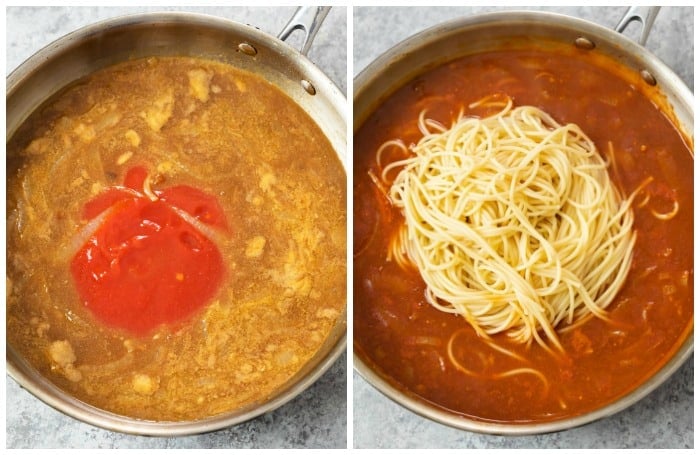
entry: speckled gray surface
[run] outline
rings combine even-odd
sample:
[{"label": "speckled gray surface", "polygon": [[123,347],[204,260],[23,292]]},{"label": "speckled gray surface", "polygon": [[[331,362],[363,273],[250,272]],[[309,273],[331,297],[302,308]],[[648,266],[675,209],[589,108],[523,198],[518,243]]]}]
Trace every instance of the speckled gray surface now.
[{"label": "speckled gray surface", "polygon": [[[357,448],[645,448],[693,448],[693,362],[691,358],[663,385],[637,404],[611,417],[571,430],[538,436],[510,437],[482,435],[458,430],[438,424],[418,416],[396,404],[374,389],[355,371],[353,378],[353,446]],[[353,71],[355,76],[375,58],[397,43],[419,31],[436,24],[459,16],[513,8],[486,7],[377,8],[370,7],[355,7],[353,13]],[[693,90],[693,7],[679,8],[661,8],[646,46],[681,77],[689,88]],[[518,8],[548,10],[583,18],[613,28],[623,14],[626,8],[553,7],[549,8]],[[630,26],[628,32],[640,30]]]},{"label": "speckled gray surface", "polygon": [[[70,418],[47,406],[21,388],[10,378],[6,377],[6,440],[8,448],[305,448],[345,448],[347,444],[347,408],[346,404],[347,364],[344,355],[312,386],[289,403],[274,411],[253,420],[231,428],[203,435],[173,438],[152,438],[120,434],[93,427]],[[6,9],[7,33],[7,53],[6,68],[8,74],[32,54],[59,37],[82,26],[104,19],[131,13],[159,10],[185,10],[220,16],[256,26],[267,33],[277,35],[294,12],[295,7],[204,7],[200,8],[130,7],[66,7],[36,8],[12,7]],[[316,37],[309,56],[336,84],[345,94],[347,83],[347,16],[345,7],[334,7]],[[291,43],[300,42],[298,33]]]}]

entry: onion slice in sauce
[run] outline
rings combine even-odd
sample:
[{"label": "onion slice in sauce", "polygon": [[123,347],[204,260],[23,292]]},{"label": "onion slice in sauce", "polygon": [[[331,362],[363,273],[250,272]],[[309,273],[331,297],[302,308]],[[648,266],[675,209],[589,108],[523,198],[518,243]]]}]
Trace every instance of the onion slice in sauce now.
[{"label": "onion slice in sauce", "polygon": [[113,206],[103,211],[98,215],[89,221],[71,238],[69,243],[62,248],[60,255],[61,258],[68,260],[76,254],[101,226],[104,221],[114,210],[114,206]]}]

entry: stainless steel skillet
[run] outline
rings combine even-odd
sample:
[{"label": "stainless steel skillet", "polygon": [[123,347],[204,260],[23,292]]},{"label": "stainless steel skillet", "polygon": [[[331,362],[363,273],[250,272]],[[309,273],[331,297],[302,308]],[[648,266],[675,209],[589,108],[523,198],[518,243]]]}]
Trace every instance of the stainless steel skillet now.
[{"label": "stainless steel skillet", "polygon": [[[659,101],[666,104],[669,114],[676,119],[678,127],[692,140],[694,112],[692,94],[676,74],[649,51],[618,33],[590,22],[558,14],[527,11],[506,11],[452,19],[410,37],[381,54],[357,75],[354,82],[354,130],[358,128],[375,108],[394,90],[425,70],[465,54],[497,48],[502,41],[515,36],[542,36],[585,47],[593,44],[595,51],[607,53],[650,80],[649,92],[660,92]],[[692,333],[677,353],[676,357],[643,386],[623,399],[594,413],[565,421],[536,425],[508,425],[477,423],[438,411],[434,408],[407,397],[376,374],[362,359],[354,356],[355,369],[372,385],[393,400],[422,416],[459,428],[477,432],[500,434],[533,434],[562,430],[584,424],[618,412],[639,401],[671,376],[692,354],[693,337]],[[407,14],[408,7],[394,17],[383,17],[382,23],[390,24],[401,19],[401,14]],[[381,33],[392,37],[389,24]],[[652,17],[643,13],[639,15],[649,21]],[[434,11],[425,11],[426,16]]]},{"label": "stainless steel skillet", "polygon": [[[253,27],[217,17],[188,13],[149,13],[111,19],[85,27],[56,41],[34,55],[12,72],[7,80],[7,139],[30,112],[57,90],[76,79],[105,66],[129,58],[151,55],[191,55],[221,59],[256,73],[272,81],[300,105],[321,126],[343,163],[346,151],[346,100],[335,84],[304,55],[283,41]],[[169,423],[135,421],[99,411],[67,397],[40,378],[8,346],[7,359],[8,373],[24,387],[52,406],[76,418],[102,427],[130,433],[168,436],[211,431],[245,421],[276,408],[298,395],[329,369],[345,350],[345,323],[342,317],[323,350],[286,388],[266,402],[255,407],[204,421]],[[311,37],[314,25],[320,25],[319,19],[326,13],[326,9],[305,8],[298,13],[285,30],[295,28],[306,29]]]}]

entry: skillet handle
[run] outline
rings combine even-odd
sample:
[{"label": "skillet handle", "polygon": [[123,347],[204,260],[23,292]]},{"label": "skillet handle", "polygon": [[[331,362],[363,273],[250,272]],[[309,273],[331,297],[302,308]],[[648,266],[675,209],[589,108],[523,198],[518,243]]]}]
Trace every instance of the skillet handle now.
[{"label": "skillet handle", "polygon": [[305,37],[300,53],[306,56],[309,50],[319,28],[326,17],[331,7],[329,6],[305,6],[298,7],[295,13],[277,37],[284,42],[291,34],[294,30],[301,30],[305,32]]},{"label": "skillet handle", "polygon": [[659,6],[631,6],[614,29],[621,34],[629,24],[634,21],[639,21],[642,25],[642,31],[638,41],[640,45],[645,46],[648,36],[650,30],[657,15],[660,8]]}]

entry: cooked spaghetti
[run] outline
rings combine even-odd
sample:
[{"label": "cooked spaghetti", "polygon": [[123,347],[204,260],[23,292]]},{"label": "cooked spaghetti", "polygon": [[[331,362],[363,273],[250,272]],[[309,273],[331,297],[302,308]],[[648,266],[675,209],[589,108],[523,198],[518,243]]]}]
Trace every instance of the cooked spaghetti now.
[{"label": "cooked spaghetti", "polygon": [[529,344],[534,340],[548,350],[552,346],[561,349],[556,329],[571,327],[593,315],[605,319],[606,309],[620,289],[630,268],[635,236],[631,206],[635,193],[624,196],[611,181],[607,170],[608,164],[585,133],[575,124],[561,125],[545,112],[531,106],[513,107],[510,98],[498,114],[482,118],[461,116],[449,129],[420,115],[419,127],[424,137],[410,149],[396,141],[388,141],[377,151],[377,160],[381,167],[384,153],[390,147],[400,147],[409,157],[385,164],[380,180],[391,185],[388,196],[393,205],[403,212],[405,223],[390,243],[389,257],[404,267],[415,265],[426,284],[425,300],[440,310],[461,315],[483,337],[505,331],[516,342]]}]

